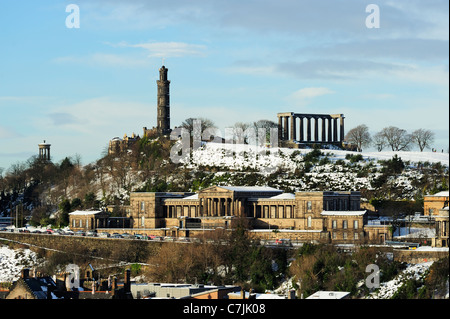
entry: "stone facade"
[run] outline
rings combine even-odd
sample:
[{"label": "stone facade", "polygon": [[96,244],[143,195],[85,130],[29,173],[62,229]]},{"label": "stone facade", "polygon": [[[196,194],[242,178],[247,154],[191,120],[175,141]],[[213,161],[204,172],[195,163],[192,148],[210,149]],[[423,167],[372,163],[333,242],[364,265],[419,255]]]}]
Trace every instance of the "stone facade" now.
[{"label": "stone facade", "polygon": [[136,142],[141,139],[140,138],[138,134],[136,137],[135,133],[132,133],[131,137],[128,137],[126,133],[123,138],[123,139],[118,138],[120,137],[116,137],[109,141],[108,150],[108,154],[117,154],[123,152],[127,150]]},{"label": "stone facade", "polygon": [[435,247],[449,247],[449,208],[447,205],[446,207],[440,210],[439,211],[439,215],[435,216],[435,238],[432,239],[432,246]]},{"label": "stone facade", "polygon": [[75,211],[69,214],[69,223],[71,231],[85,231],[94,230],[98,228],[103,228],[107,226],[107,222],[109,217],[109,213],[102,211]]},{"label": "stone facade", "polygon": [[298,192],[294,194],[286,193],[270,187],[255,187],[214,186],[202,190],[197,193],[161,193],[135,192],[130,194],[130,202],[129,215],[133,231],[144,233],[152,229],[164,228],[176,230],[175,234],[180,234],[179,230],[188,230],[192,236],[200,230],[221,228],[230,229],[233,225],[233,221],[240,217],[247,219],[250,227],[255,230],[270,230],[287,231],[297,238],[332,241],[337,242],[359,242],[365,239],[364,226],[366,222],[366,211],[360,209],[360,192]]},{"label": "stone facade", "polygon": [[439,211],[443,208],[447,206],[448,206],[449,200],[449,191],[445,191],[432,195],[428,195],[424,196],[424,215],[427,216],[439,215]]}]

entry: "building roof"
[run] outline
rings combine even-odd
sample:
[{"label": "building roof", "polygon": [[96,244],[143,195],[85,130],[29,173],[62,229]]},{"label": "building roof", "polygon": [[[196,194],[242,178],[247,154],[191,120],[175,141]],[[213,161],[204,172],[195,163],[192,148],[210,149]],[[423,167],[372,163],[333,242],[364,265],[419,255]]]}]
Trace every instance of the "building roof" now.
[{"label": "building roof", "polygon": [[326,216],[361,216],[365,214],[366,214],[367,211],[365,210],[361,211],[322,211],[321,215]]},{"label": "building roof", "polygon": [[295,194],[289,193],[284,193],[274,196],[273,196],[268,199],[295,199]]},{"label": "building roof", "polygon": [[77,210],[68,214],[71,215],[75,215],[82,216],[93,215],[101,213],[104,213],[104,211],[98,210],[82,211]]},{"label": "building roof", "polygon": [[349,296],[350,292],[334,291],[318,291],[305,299],[342,299],[348,296]]},{"label": "building roof", "polygon": [[449,197],[449,191],[442,191],[435,194],[431,195],[424,195],[427,197]]},{"label": "building roof", "polygon": [[199,199],[198,194],[196,194],[182,198],[185,200],[187,199],[188,200],[197,200]]},{"label": "building roof", "polygon": [[216,186],[218,187],[226,189],[231,191],[240,192],[282,192],[282,191],[275,188],[262,186]]}]

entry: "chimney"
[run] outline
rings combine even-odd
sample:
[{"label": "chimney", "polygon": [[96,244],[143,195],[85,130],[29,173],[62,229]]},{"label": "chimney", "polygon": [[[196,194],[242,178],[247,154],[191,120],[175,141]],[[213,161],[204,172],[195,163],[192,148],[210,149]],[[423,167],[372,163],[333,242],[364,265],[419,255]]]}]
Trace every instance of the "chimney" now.
[{"label": "chimney", "polygon": [[288,291],[288,299],[296,299],[295,290],[292,289]]},{"label": "chimney", "polygon": [[116,291],[117,285],[117,279],[115,276],[112,281],[111,294],[113,296],[114,296]]},{"label": "chimney", "polygon": [[130,269],[126,269],[125,273],[124,286],[124,292],[126,293],[131,291],[131,284],[130,277],[131,271]]},{"label": "chimney", "polygon": [[25,279],[29,277],[29,273],[30,269],[28,268],[23,268],[21,274],[21,278]]},{"label": "chimney", "polygon": [[51,294],[52,288],[53,288],[51,284],[47,284],[47,299],[52,299],[52,295]]}]

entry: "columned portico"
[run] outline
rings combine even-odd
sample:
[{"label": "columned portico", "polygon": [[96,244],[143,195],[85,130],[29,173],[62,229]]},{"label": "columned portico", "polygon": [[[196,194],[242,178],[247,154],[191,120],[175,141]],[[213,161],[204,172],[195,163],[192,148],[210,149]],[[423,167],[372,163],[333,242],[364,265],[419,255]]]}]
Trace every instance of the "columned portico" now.
[{"label": "columned portico", "polygon": [[[328,143],[341,144],[344,140],[345,136],[344,125],[344,114],[304,114],[289,112],[277,114],[278,120],[279,139],[285,141],[313,143]],[[306,126],[304,123],[306,119]],[[305,125],[306,127],[306,134],[305,131]]]}]

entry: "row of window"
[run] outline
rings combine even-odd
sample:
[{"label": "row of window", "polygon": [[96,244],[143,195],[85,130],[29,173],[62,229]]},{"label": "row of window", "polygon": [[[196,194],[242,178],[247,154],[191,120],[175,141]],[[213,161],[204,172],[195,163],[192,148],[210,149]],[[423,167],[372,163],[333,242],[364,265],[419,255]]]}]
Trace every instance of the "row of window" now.
[{"label": "row of window", "polygon": [[[332,220],[332,229],[337,229],[338,227],[338,221],[336,220]],[[347,229],[348,227],[348,220],[343,220],[342,223],[342,229]],[[358,220],[353,220],[353,229],[358,229],[359,225]]]},{"label": "row of window", "polygon": [[[326,200],[324,203],[324,210],[337,211],[356,210],[360,209],[359,208],[358,202],[354,201],[350,201],[339,199],[335,199],[333,200]],[[306,203],[306,207],[308,211],[312,211],[312,201],[307,201]]]},{"label": "row of window", "polygon": [[[341,239],[346,240],[350,239],[347,232],[343,232],[342,234],[342,238],[338,238],[338,233],[334,232],[332,232],[332,239],[334,240]],[[359,234],[355,232],[354,234],[353,232],[353,239],[355,240],[359,240]]]},{"label": "row of window", "polygon": [[[78,227],[81,228],[83,227],[83,220],[81,219],[73,219],[72,222],[72,227],[75,228],[77,227],[77,222],[79,223]],[[89,226],[89,219],[86,219],[86,228],[90,227]]]}]

